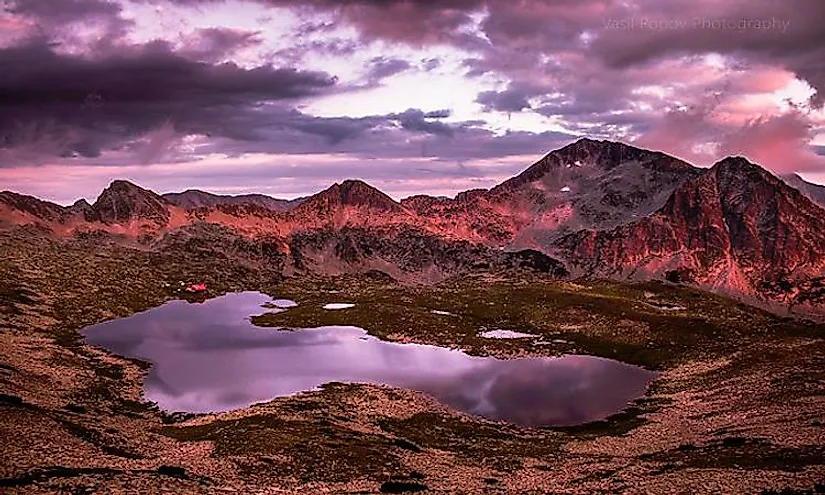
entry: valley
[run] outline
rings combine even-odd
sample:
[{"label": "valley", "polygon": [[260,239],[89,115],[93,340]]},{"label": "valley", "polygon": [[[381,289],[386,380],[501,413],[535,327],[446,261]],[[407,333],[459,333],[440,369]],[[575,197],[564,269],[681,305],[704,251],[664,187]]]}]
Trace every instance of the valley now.
[{"label": "valley", "polygon": [[[580,492],[755,492],[768,488],[810,488],[823,479],[823,364],[825,333],[819,324],[778,317],[720,296],[661,282],[630,284],[594,279],[568,281],[529,271],[502,270],[452,278],[433,285],[403,285],[376,273],[282,278],[216,252],[199,260],[186,251],[154,251],[78,240],[66,241],[28,232],[26,247],[10,233],[2,234],[3,369],[1,413],[4,439],[2,485],[13,493],[68,491],[303,492],[353,493],[426,488],[433,493]],[[118,357],[82,343],[77,331],[84,326],[154,307],[171,298],[185,297],[197,304],[198,295],[179,294],[176,284],[206,279],[209,298],[228,291],[255,290],[299,303],[295,308],[257,318],[255,324],[280,326],[357,325],[383,340],[456,346],[472,354],[516,357],[578,353],[621,359],[660,372],[647,394],[623,412],[600,422],[561,428],[520,427],[463,415],[415,392],[370,385],[330,384],[322,389],[220,414],[170,416],[141,400],[141,382],[150,364]],[[512,328],[567,342],[553,346],[532,345],[532,340],[479,338],[478,328]],[[322,309],[330,297],[356,304],[342,312]],[[459,315],[451,319],[432,310]]]}]

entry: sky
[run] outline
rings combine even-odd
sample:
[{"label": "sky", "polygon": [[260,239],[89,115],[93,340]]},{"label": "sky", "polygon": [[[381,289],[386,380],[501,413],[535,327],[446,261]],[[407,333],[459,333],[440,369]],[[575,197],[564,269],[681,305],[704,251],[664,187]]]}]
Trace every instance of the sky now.
[{"label": "sky", "polygon": [[311,194],[345,178],[361,178],[396,198],[417,194],[452,195],[462,190],[490,187],[523,170],[543,154],[582,137],[617,140],[669,153],[702,167],[730,154],[743,155],[778,174],[798,173],[809,180],[825,184],[825,7],[822,0],[243,0],[0,0],[0,187],[66,204],[82,197],[92,200],[113,179],[127,179],[161,193],[195,188],[223,194],[260,193],[287,198]]}]

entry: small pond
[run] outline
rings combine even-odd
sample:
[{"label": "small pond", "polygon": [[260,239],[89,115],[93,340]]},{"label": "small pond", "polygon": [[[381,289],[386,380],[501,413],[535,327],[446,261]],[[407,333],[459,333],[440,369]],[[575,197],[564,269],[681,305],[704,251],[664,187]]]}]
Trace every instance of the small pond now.
[{"label": "small pond", "polygon": [[494,330],[483,331],[479,335],[480,337],[494,339],[515,339],[534,338],[539,337],[536,335],[509,330],[498,329]]},{"label": "small pond", "polygon": [[252,325],[249,317],[276,309],[288,311],[292,305],[279,300],[277,305],[268,296],[254,292],[230,294],[195,304],[177,300],[138,314],[88,327],[81,332],[88,342],[121,355],[148,360],[154,364],[144,382],[144,396],[166,411],[215,412],[245,407],[251,404],[314,389],[327,382],[358,382],[390,385],[421,391],[458,410],[492,419],[527,425],[572,425],[602,419],[623,409],[629,401],[642,396],[655,373],[617,361],[582,355],[545,358],[502,359],[472,356],[460,351],[436,346],[385,342],[367,334],[364,330],[350,325],[286,331]]},{"label": "small pond", "polygon": [[330,310],[339,310],[352,308],[356,305],[352,303],[328,303],[323,306],[323,309]]}]

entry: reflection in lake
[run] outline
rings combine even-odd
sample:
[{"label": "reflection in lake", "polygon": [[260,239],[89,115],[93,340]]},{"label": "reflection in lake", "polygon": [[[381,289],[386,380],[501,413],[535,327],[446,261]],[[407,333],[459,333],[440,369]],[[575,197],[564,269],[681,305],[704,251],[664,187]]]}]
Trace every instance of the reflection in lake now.
[{"label": "reflection in lake", "polygon": [[226,295],[197,305],[175,300],[152,310],[89,327],[82,332],[91,344],[102,346],[118,354],[146,359],[155,363],[144,382],[145,396],[167,411],[207,412],[228,410],[311,389],[330,381],[385,384],[427,392],[446,405],[472,414],[528,425],[570,425],[601,419],[624,408],[628,401],[642,395],[655,373],[623,363],[595,357],[573,355],[556,358],[501,359],[470,356],[462,352],[434,346],[385,342],[368,335],[363,329],[347,326],[287,331],[253,326],[247,317],[268,311],[260,306],[272,301],[264,294],[250,292]]}]

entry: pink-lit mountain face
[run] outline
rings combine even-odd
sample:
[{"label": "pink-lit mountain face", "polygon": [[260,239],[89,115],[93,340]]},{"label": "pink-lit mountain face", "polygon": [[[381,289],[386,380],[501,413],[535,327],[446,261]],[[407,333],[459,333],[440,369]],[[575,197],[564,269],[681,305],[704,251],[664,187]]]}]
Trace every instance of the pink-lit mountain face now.
[{"label": "pink-lit mountain face", "polygon": [[398,202],[362,181],[349,180],[296,202],[256,196],[226,197],[195,191],[161,196],[124,181],[114,181],[91,206],[83,200],[68,208],[11,192],[0,193],[0,226],[7,230],[23,224],[35,225],[55,236],[68,237],[91,231],[117,235],[119,239],[161,249],[169,245],[190,246],[197,238],[222,245],[231,237],[265,251],[286,275],[305,271],[327,273],[379,270],[402,280],[433,281],[464,271],[514,267],[537,269],[558,276],[606,277],[632,280],[661,279],[691,284],[770,305],[783,304],[825,313],[822,297],[825,274],[825,209],[811,200],[820,190],[781,179],[740,157],[727,158],[704,170],[667,155],[613,142],[583,139],[543,157],[524,172],[489,190],[471,190],[450,198],[417,195]]},{"label": "pink-lit mountain face", "polygon": [[725,293],[757,295],[772,292],[771,299],[797,296],[818,282],[825,272],[825,211],[801,193],[759,167],[739,157],[725,159],[699,175],[682,183],[656,212],[639,220],[610,229],[585,229],[559,239],[555,244],[574,270],[584,274],[639,279],[662,277],[675,281],[687,281]]}]

